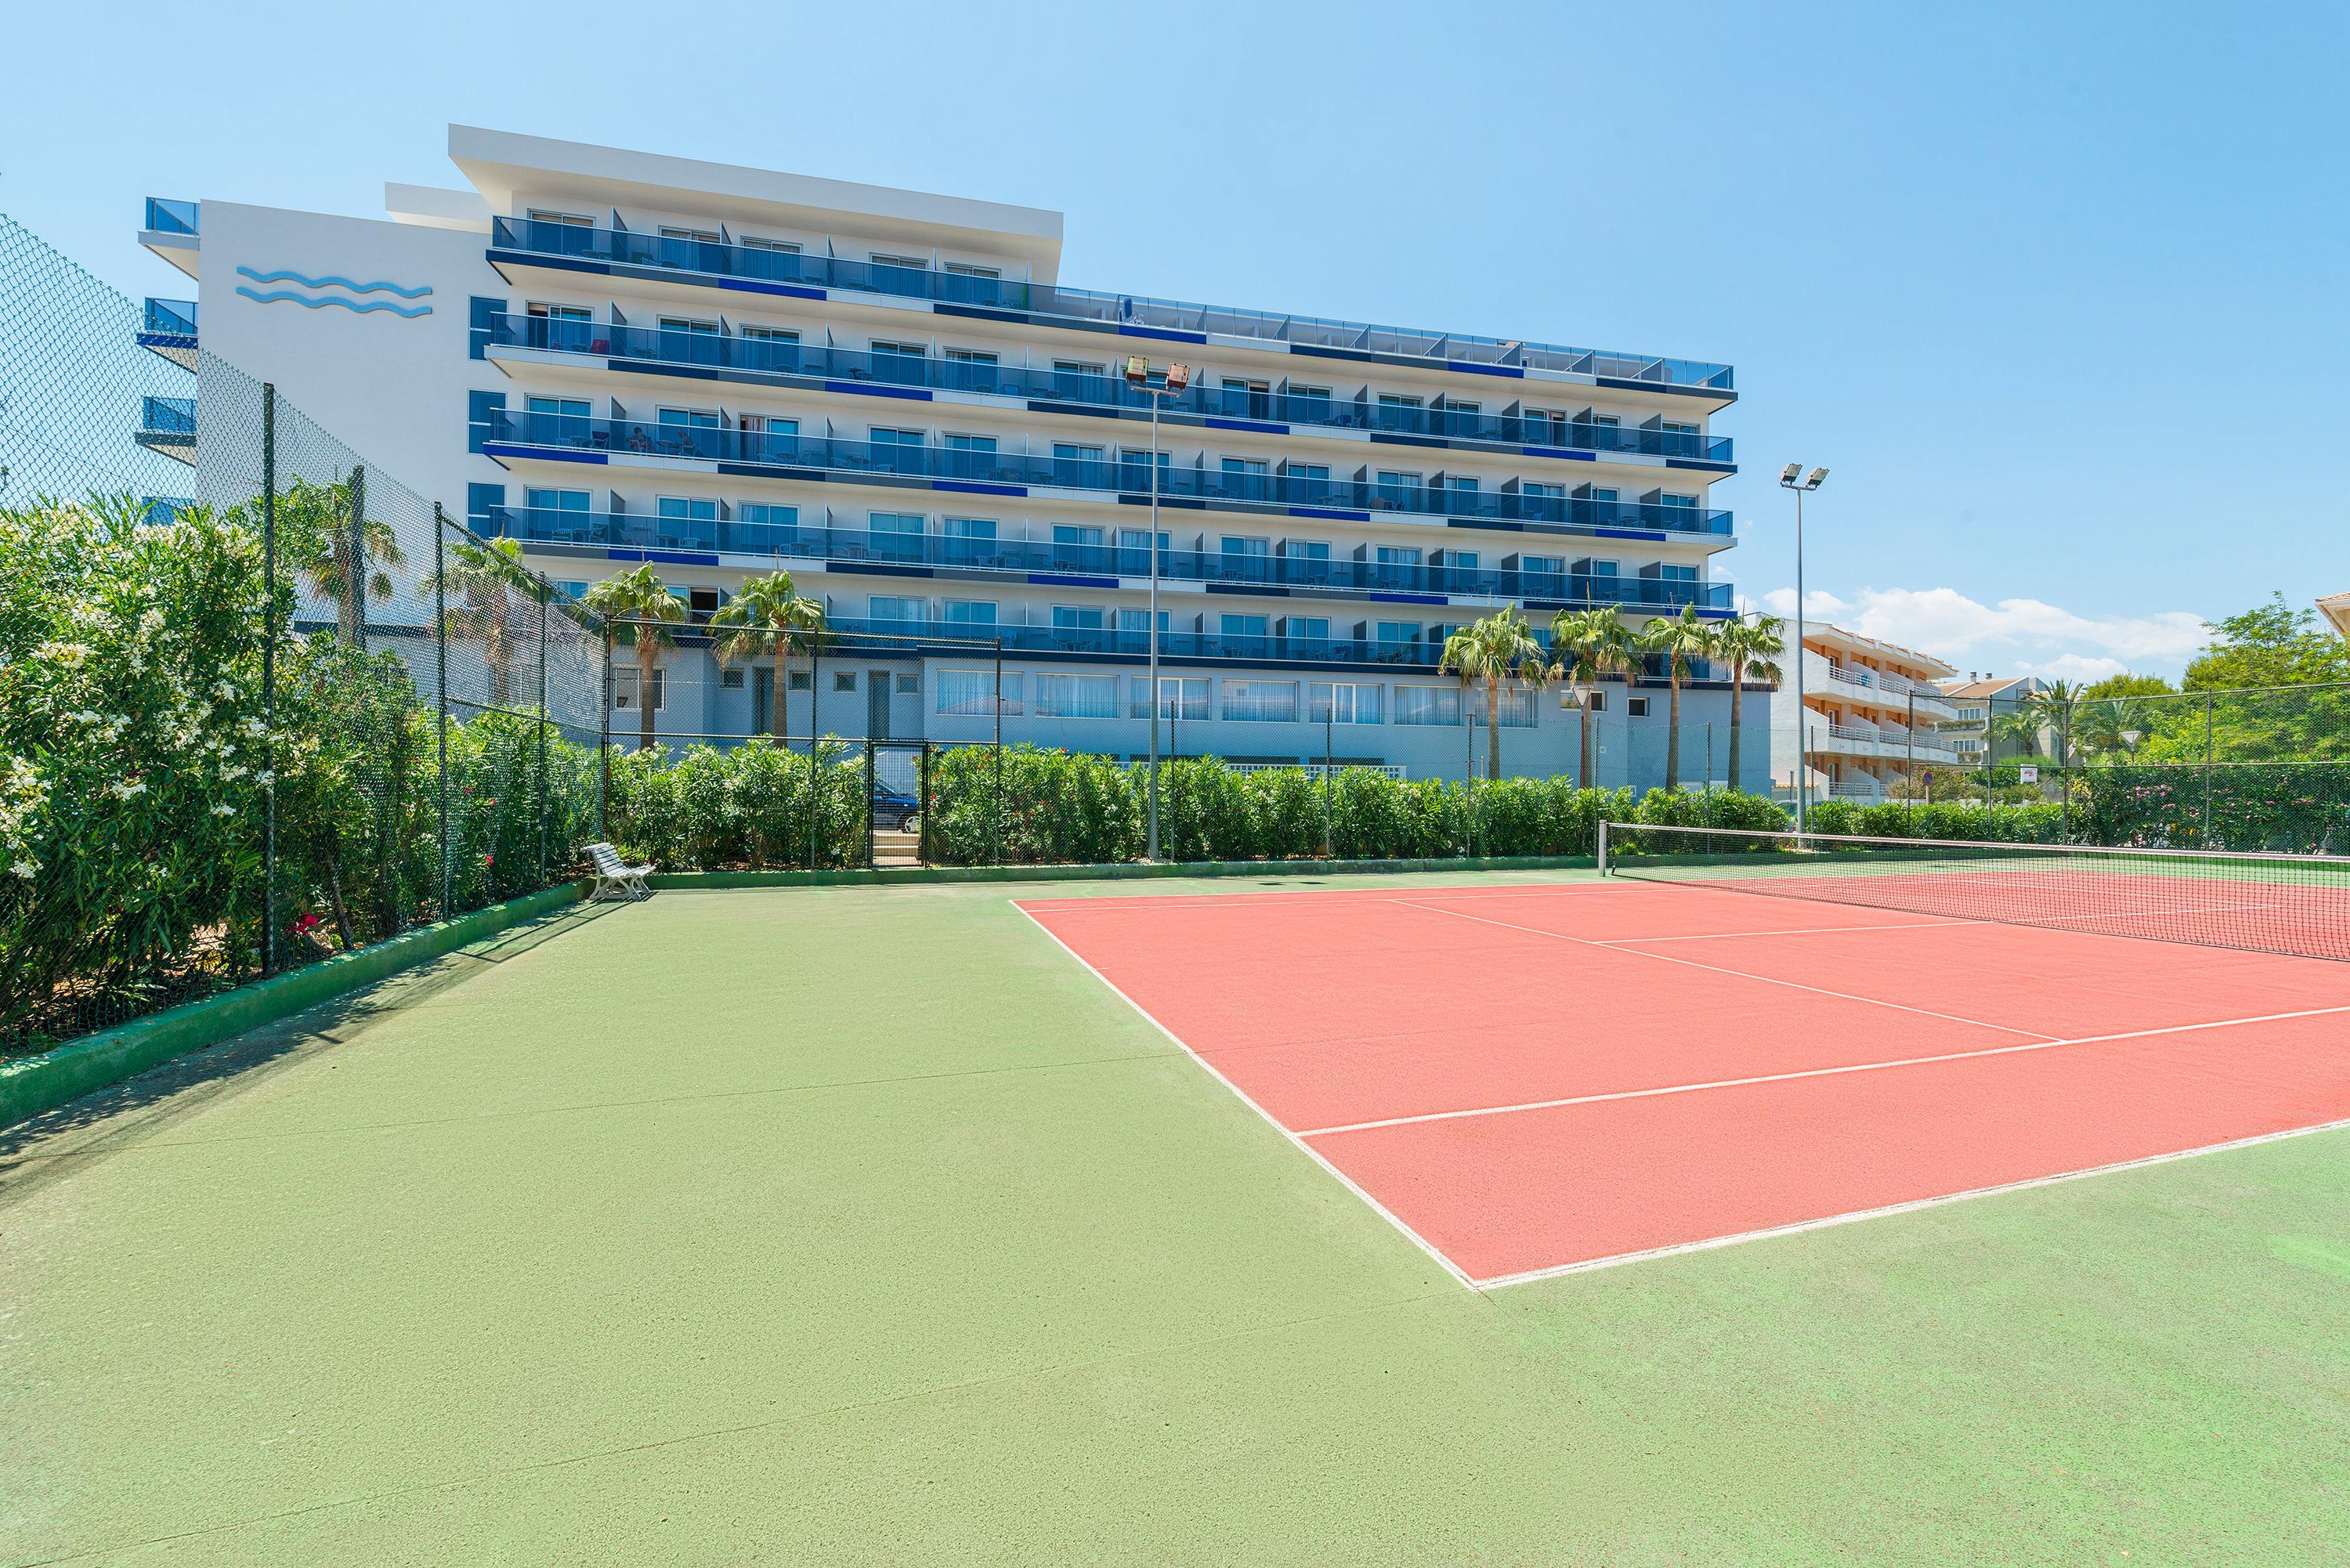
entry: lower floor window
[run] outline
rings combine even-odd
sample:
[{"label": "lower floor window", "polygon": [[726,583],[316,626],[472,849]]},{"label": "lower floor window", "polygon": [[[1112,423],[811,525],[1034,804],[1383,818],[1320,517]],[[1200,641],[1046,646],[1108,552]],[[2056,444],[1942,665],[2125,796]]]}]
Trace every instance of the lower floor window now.
[{"label": "lower floor window", "polygon": [[[640,671],[637,669],[620,668],[614,670],[614,708],[618,711],[638,711]],[[658,714],[665,708],[665,670],[657,668],[651,673],[650,690],[651,693],[650,710]]]},{"label": "lower floor window", "polygon": [[1039,673],[1037,684],[1036,714],[1044,717],[1108,719],[1117,717],[1117,676]]},{"label": "lower floor window", "polygon": [[1458,725],[1461,719],[1460,689],[1456,686],[1419,686],[1398,684],[1394,690],[1395,711],[1394,722],[1399,725]]},{"label": "lower floor window", "polygon": [[[1185,722],[1203,722],[1209,719],[1209,680],[1205,678],[1161,677],[1159,683],[1159,710],[1161,718]],[[1149,677],[1135,677],[1130,680],[1130,717],[1147,720],[1150,715]]]},{"label": "lower floor window", "polygon": [[[1500,695],[1498,712],[1500,726],[1505,728],[1532,728],[1537,725],[1536,695],[1531,688],[1503,689]],[[1473,694],[1470,711],[1473,724],[1482,728],[1486,720],[1485,694],[1481,691]]]},{"label": "lower floor window", "polygon": [[1296,681],[1227,679],[1222,681],[1222,717],[1228,721],[1295,722],[1298,716],[1298,685]]},{"label": "lower floor window", "polygon": [[[940,715],[992,717],[995,711],[996,677],[994,670],[944,669],[934,672],[935,711]],[[1020,671],[1007,671],[1002,676],[1004,714],[1016,714],[1023,711],[1024,677]]]},{"label": "lower floor window", "polygon": [[1375,684],[1313,682],[1309,689],[1309,719],[1315,722],[1376,724],[1382,722],[1384,687]]}]

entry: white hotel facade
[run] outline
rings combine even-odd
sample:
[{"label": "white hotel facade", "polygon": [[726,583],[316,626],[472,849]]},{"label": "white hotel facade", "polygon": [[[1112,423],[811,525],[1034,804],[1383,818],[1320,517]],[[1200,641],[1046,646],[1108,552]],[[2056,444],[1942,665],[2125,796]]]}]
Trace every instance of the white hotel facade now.
[{"label": "white hotel facade", "polygon": [[[1544,628],[1556,608],[1617,604],[1628,615],[1733,612],[1715,563],[1734,539],[1708,491],[1734,469],[1710,421],[1735,400],[1728,367],[1130,296],[1062,286],[1059,213],[452,126],[448,150],[463,188],[388,185],[382,221],[223,202],[151,201],[141,244],[198,280],[197,301],[150,301],[151,347],[203,345],[484,534],[519,538],[532,564],[572,590],[646,560],[703,616],[745,579],[782,566],[826,607],[834,635],[819,671],[794,670],[786,724],[848,736],[955,742],[989,738],[1000,645],[1007,738],[1138,757],[1147,749],[1151,400],[1120,377],[1128,355],[1191,367],[1191,388],[1163,400],[1159,439],[1161,701],[1175,753],[1275,764],[1320,759],[1326,741],[1337,758],[1457,778],[1482,751],[1482,711],[1437,665],[1447,632],[1507,603]],[[771,728],[774,678],[765,668],[722,670],[692,638],[668,655],[654,700],[663,736],[741,735]],[[1662,680],[1610,682],[1601,694],[1599,784],[1640,783],[1630,759],[1661,756]],[[1504,712],[1507,772],[1574,772],[1578,714],[1555,691],[1514,693]],[[1726,723],[1728,689],[1710,670],[1684,693],[1684,725]],[[637,729],[633,673],[619,680],[616,731]],[[1765,787],[1773,759],[1752,734],[1744,784]]]}]

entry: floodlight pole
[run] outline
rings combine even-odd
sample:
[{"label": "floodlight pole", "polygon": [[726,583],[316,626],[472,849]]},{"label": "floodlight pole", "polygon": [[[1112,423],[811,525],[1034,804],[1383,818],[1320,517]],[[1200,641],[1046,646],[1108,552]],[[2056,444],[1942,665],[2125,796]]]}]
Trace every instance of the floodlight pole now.
[{"label": "floodlight pole", "polygon": [[1144,381],[1144,389],[1150,394],[1151,431],[1149,472],[1149,608],[1146,635],[1149,724],[1146,860],[1156,863],[1159,857],[1159,715],[1160,695],[1159,670],[1159,425],[1160,397]]},{"label": "floodlight pole", "polygon": [[1804,602],[1804,495],[1817,488],[1825,476],[1825,470],[1815,468],[1807,483],[1800,479],[1801,464],[1791,464],[1782,472],[1781,484],[1795,493],[1796,596],[1797,648],[1794,660],[1797,701],[1796,728],[1797,751],[1795,775],[1795,831],[1800,836],[1805,830],[1808,761],[1808,724],[1804,660],[1806,622]]},{"label": "floodlight pole", "polygon": [[1147,668],[1149,717],[1149,774],[1147,784],[1147,861],[1158,861],[1160,843],[1159,727],[1161,696],[1159,673],[1159,409],[1164,398],[1180,395],[1189,383],[1190,369],[1180,364],[1170,365],[1158,388],[1150,384],[1148,360],[1130,356],[1126,364],[1127,381],[1149,397],[1151,434],[1149,464],[1149,556]]}]

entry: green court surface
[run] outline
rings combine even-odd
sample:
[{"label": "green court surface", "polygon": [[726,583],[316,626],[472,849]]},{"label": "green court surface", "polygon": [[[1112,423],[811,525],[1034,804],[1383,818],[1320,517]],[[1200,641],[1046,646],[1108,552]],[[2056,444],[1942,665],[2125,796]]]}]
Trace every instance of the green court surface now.
[{"label": "green court surface", "polygon": [[1228,893],[1232,882],[670,892],[557,918],[0,1137],[0,1563],[2175,1563],[2350,1560],[2350,1134],[2329,1132],[2036,1189],[1479,1293],[1461,1285],[1244,1106],[1012,906],[1013,898]]}]

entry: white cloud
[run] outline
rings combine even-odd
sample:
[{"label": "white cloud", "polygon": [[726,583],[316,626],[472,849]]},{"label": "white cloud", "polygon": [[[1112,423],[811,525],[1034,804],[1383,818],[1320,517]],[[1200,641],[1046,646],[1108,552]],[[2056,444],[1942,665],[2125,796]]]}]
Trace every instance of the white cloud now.
[{"label": "white cloud", "polygon": [[[1833,617],[1851,607],[1846,601],[1825,590],[1810,589],[1805,595],[1805,612],[1810,616]],[[1786,616],[1794,615],[1796,601],[1795,591],[1790,587],[1767,591],[1762,597],[1762,607],[1773,614]]]},{"label": "white cloud", "polygon": [[2065,654],[2043,661],[2023,660],[2012,666],[2013,673],[2075,682],[2092,682],[2112,676],[2131,672],[2129,666],[2114,658],[2074,654]]},{"label": "white cloud", "polygon": [[[2167,610],[2137,617],[2087,617],[2037,599],[2010,597],[1987,606],[1950,587],[1863,589],[1849,603],[1816,590],[1807,595],[1806,613],[1829,617],[1854,632],[1932,653],[1950,661],[2054,679],[2093,680],[2128,670],[2162,673],[2177,671],[2208,639],[2202,617],[2190,611]],[[1791,588],[1764,593],[1762,602],[1775,614],[1792,614],[1795,598]]]}]

